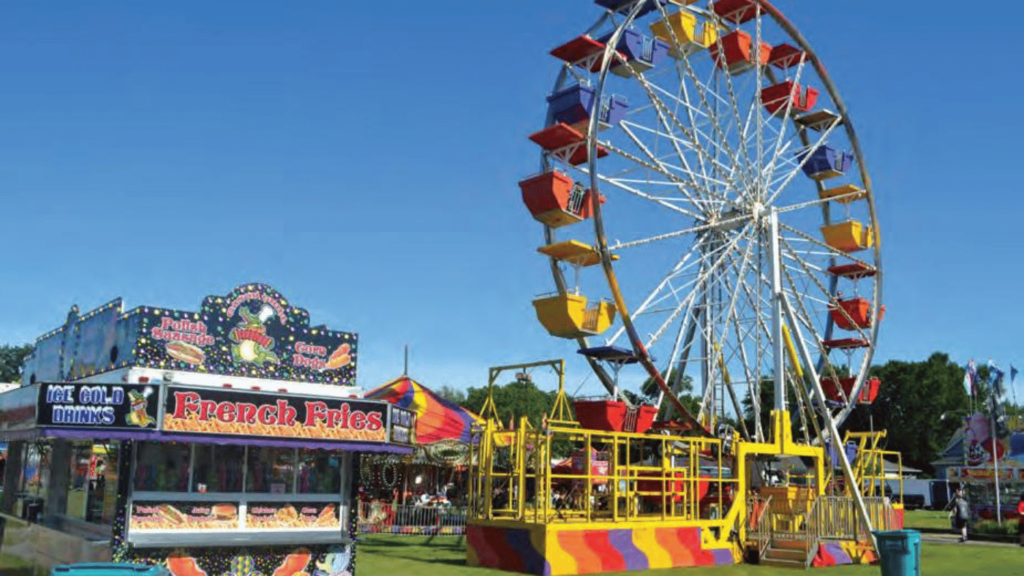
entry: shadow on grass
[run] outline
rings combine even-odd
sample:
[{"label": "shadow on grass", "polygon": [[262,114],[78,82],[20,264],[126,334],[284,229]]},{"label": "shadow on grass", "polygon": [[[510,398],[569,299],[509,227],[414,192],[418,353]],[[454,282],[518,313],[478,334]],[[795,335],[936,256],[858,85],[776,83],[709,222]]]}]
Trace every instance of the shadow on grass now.
[{"label": "shadow on grass", "polygon": [[416,548],[426,546],[430,546],[431,548],[463,551],[465,550],[464,539],[460,538],[456,539],[452,538],[429,538],[423,541],[423,537],[382,537],[379,536],[370,538],[361,538],[358,545],[362,548],[372,547],[391,548]]},{"label": "shadow on grass", "polygon": [[361,539],[358,546],[362,554],[372,554],[390,558],[402,559],[419,562],[457,566],[466,566],[464,541],[462,537],[457,538],[447,537],[429,537],[375,536],[369,538]]}]

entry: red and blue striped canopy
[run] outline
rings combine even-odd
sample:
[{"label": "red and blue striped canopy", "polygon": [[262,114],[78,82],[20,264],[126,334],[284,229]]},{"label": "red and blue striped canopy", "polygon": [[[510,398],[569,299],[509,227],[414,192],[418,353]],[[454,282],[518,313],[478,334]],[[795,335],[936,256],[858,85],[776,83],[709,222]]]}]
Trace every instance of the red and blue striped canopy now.
[{"label": "red and blue striped canopy", "polygon": [[482,423],[482,418],[456,404],[439,396],[428,388],[406,376],[402,376],[373,390],[366,395],[367,399],[387,401],[401,408],[412,410],[417,414],[416,441],[420,444],[428,444],[448,439],[456,440],[467,443],[471,442],[471,428],[474,423]]}]

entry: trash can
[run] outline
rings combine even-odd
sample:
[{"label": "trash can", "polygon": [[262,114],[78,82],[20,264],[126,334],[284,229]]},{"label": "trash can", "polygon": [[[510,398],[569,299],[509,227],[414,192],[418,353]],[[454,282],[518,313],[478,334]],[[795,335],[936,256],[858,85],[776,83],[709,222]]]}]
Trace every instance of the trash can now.
[{"label": "trash can", "polygon": [[85,563],[81,564],[55,566],[49,576],[172,576],[167,568],[160,566],[120,563]]},{"label": "trash can", "polygon": [[881,567],[881,576],[921,576],[920,561],[921,538],[918,530],[898,530],[896,531],[887,531],[875,532]]},{"label": "trash can", "polygon": [[25,503],[23,509],[23,519],[31,523],[38,523],[40,517],[43,511],[44,504],[44,500],[41,498],[30,497],[25,499]]}]

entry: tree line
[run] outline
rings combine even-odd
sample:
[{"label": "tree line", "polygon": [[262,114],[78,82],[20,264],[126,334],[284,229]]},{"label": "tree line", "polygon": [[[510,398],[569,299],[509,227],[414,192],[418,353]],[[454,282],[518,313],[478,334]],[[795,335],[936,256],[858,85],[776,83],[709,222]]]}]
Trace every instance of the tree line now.
[{"label": "tree line", "polygon": [[[901,453],[905,464],[929,473],[933,471],[931,462],[937,460],[973,404],[964,383],[964,367],[953,362],[947,353],[936,352],[923,361],[893,360],[871,368],[869,374],[880,379],[882,384],[878,398],[871,406],[858,406],[844,424],[843,429],[852,431],[887,430],[885,448]],[[500,420],[507,426],[510,420],[526,416],[533,426],[540,426],[544,416],[552,414],[556,393],[540,389],[530,380],[520,379],[495,387],[494,400]],[[475,413],[480,412],[487,397],[487,386],[471,387],[465,391],[445,385],[435,390],[437,394]],[[20,367],[31,346],[0,345],[0,382],[19,382]],[[977,369],[977,394],[974,400],[975,406],[986,406],[990,400],[992,375],[986,365]],[[681,381],[680,401],[695,414],[699,409],[700,397],[695,392],[688,376]],[[767,378],[762,381],[761,421],[767,424],[772,404],[772,382]],[[649,379],[637,392],[625,391],[631,400],[654,400],[658,394],[658,388]],[[752,406],[748,399],[744,399],[744,417],[749,429],[753,421]],[[1023,416],[1024,410],[1003,399],[1007,415]],[[663,416],[668,404],[663,403]],[[794,430],[796,438],[802,435]]]},{"label": "tree line", "polygon": [[[932,462],[938,460],[949,441],[971,409],[971,398],[964,384],[964,368],[951,360],[947,353],[936,352],[923,361],[892,360],[870,368],[868,376],[880,378],[882,385],[874,404],[857,406],[841,428],[841,432],[852,431],[886,430],[884,449],[901,452],[904,465],[922,470],[927,475],[933,473]],[[499,418],[506,426],[510,419],[526,416],[533,426],[539,426],[544,414],[551,414],[556,392],[541,390],[532,381],[520,380],[495,387],[494,398]],[[487,387],[471,387],[466,392],[443,385],[437,390],[438,394],[476,413],[480,411],[487,396]],[[991,392],[991,375],[987,366],[978,366],[976,406],[987,406]],[[766,377],[762,382],[761,421],[767,426],[772,405],[772,381]],[[680,400],[695,413],[699,410],[700,398],[695,392],[688,377],[682,382]],[[657,387],[649,380],[636,392],[624,392],[634,400],[652,400],[658,396]],[[748,429],[752,429],[753,418],[751,402],[744,398],[744,416]],[[1002,399],[1007,414],[1024,415],[1022,409]],[[795,438],[803,436],[794,429]],[[794,418],[794,428],[801,424]]]}]

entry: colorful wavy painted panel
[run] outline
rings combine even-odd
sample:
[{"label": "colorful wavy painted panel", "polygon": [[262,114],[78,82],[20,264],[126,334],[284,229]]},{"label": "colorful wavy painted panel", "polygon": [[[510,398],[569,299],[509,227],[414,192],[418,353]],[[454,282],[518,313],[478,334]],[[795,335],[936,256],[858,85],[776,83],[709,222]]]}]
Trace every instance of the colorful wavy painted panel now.
[{"label": "colorful wavy painted panel", "polygon": [[736,563],[736,557],[731,549],[707,550],[702,548],[700,528],[649,528],[594,530],[568,530],[544,532],[543,526],[535,530],[471,526],[467,528],[468,558],[469,564],[543,576],[571,575]]},{"label": "colorful wavy painted panel", "polygon": [[812,562],[812,567],[824,567],[853,564],[871,564],[879,559],[869,543],[843,542],[829,542],[820,544],[817,553]]}]

